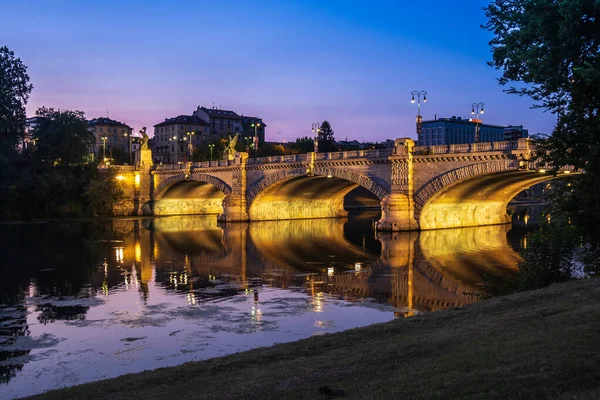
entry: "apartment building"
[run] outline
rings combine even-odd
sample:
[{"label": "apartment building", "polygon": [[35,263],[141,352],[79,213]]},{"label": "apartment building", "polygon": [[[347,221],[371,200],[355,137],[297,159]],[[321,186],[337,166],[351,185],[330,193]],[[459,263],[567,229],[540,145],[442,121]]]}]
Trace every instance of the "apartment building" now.
[{"label": "apartment building", "polygon": [[158,124],[154,125],[153,149],[153,158],[156,163],[172,163],[187,162],[191,160],[191,156],[195,147],[207,144],[214,141],[210,131],[210,124],[203,119],[194,115],[182,115],[172,118],[168,118],[164,121]]},{"label": "apartment building", "polygon": [[126,124],[118,121],[103,117],[99,117],[88,121],[89,128],[95,137],[95,144],[90,150],[91,154],[93,152],[98,160],[102,160],[106,156],[108,159],[111,149],[118,148],[126,153],[130,153],[131,136],[133,132],[132,128]]}]

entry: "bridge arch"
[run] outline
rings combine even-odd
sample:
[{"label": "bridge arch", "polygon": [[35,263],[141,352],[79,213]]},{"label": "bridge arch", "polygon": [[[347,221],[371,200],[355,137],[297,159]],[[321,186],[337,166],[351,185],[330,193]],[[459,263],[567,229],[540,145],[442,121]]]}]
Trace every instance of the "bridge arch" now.
[{"label": "bridge arch", "polygon": [[389,194],[388,190],[368,177],[352,171],[346,170],[342,170],[338,168],[329,168],[322,166],[315,166],[312,175],[307,174],[306,170],[302,168],[289,169],[281,170],[267,176],[251,185],[247,191],[247,202],[249,207],[259,194],[274,184],[296,177],[324,176],[338,178],[351,182],[363,187],[369,191],[380,200]]},{"label": "bridge arch", "polygon": [[195,172],[189,175],[188,176],[186,171],[182,171],[182,172],[161,180],[154,189],[153,199],[157,200],[162,198],[171,186],[177,183],[187,181],[208,183],[214,186],[226,195],[231,194],[231,187],[224,181],[211,175]]},{"label": "bridge arch", "polygon": [[[489,173],[482,172],[460,180],[460,175],[451,171],[447,175],[446,179],[447,185],[437,186],[438,190],[427,195],[419,192],[420,198],[415,193],[415,212],[421,230],[450,228],[501,224],[510,222],[510,216],[505,212],[509,202],[520,192],[538,183],[566,176],[533,171],[514,170]],[[439,181],[431,183],[430,189],[433,185],[440,185]],[[425,202],[419,204],[419,200]]]},{"label": "bridge arch", "polygon": [[444,188],[452,185],[457,182],[477,176],[489,174],[504,171],[516,170],[520,167],[518,160],[503,159],[505,160],[495,160],[482,163],[473,164],[463,167],[454,169],[436,177],[428,182],[414,193],[415,209],[421,211],[429,199]]},{"label": "bridge arch", "polygon": [[344,208],[344,197],[350,192],[358,187],[364,188],[375,198],[380,201],[389,193],[385,188],[368,177],[350,170],[345,170],[338,168],[328,168],[324,166],[315,166],[312,172],[301,168],[297,168],[281,170],[267,176],[252,184],[247,191],[246,196],[250,220],[289,219],[340,217],[348,215]]},{"label": "bridge arch", "polygon": [[154,215],[179,215],[202,214],[220,214],[223,210],[223,200],[231,191],[231,187],[223,181],[211,175],[199,173],[193,173],[188,175],[186,171],[181,172],[160,181],[154,192],[152,207]]}]

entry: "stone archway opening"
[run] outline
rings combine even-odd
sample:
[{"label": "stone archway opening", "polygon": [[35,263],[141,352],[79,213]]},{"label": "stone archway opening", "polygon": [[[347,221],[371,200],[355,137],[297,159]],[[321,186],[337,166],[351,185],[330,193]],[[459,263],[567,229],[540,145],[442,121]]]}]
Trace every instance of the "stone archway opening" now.
[{"label": "stone archway opening", "polygon": [[328,175],[326,176],[301,176],[289,178],[275,183],[258,193],[249,206],[249,216],[252,221],[344,217],[349,214],[346,208],[379,207],[380,201],[377,196],[358,184],[335,176]]},{"label": "stone archway opening", "polygon": [[361,210],[381,210],[381,200],[371,192],[362,186],[358,186],[346,194],[344,198],[344,208],[346,211]]},{"label": "stone archway opening", "polygon": [[419,225],[421,230],[479,226],[502,224],[511,222],[511,218],[507,213],[507,207],[510,201],[520,192],[536,184],[565,176],[529,171],[508,171],[478,176],[456,183],[441,190],[431,197],[419,212]]},{"label": "stone archway opening", "polygon": [[177,182],[167,188],[158,199],[155,199],[153,205],[154,215],[201,215],[218,214],[223,211],[223,201],[225,194],[218,188],[212,184],[200,181],[188,180]]}]

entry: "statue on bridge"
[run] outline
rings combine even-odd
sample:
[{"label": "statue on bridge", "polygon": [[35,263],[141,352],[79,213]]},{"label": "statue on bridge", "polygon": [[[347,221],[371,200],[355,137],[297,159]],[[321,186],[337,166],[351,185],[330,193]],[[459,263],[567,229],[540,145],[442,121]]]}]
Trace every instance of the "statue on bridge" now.
[{"label": "statue on bridge", "polygon": [[236,134],[233,138],[229,134],[229,142],[225,149],[224,150],[223,158],[226,160],[234,160],[236,151],[235,146],[236,146],[239,135],[240,134]]},{"label": "statue on bridge", "polygon": [[138,132],[140,133],[142,137],[140,141],[140,149],[143,150],[148,150],[148,147],[149,137],[146,133],[146,127],[144,127]]},{"label": "statue on bridge", "polygon": [[142,137],[140,141],[140,149],[136,153],[136,163],[139,167],[143,169],[151,167],[153,165],[152,158],[152,153],[148,146],[149,141],[149,137],[146,132],[146,127],[143,127],[139,132]]}]

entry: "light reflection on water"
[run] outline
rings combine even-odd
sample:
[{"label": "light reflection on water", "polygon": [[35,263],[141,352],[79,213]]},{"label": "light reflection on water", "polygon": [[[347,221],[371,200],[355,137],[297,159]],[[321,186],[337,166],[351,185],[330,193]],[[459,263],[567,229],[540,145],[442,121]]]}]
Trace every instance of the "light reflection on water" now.
[{"label": "light reflection on water", "polygon": [[483,227],[410,233],[374,234],[371,221],[377,214],[360,213],[347,219],[331,219],[263,222],[218,226],[214,217],[181,217],[93,222],[55,222],[43,224],[0,225],[1,249],[6,262],[0,271],[0,386],[1,397],[25,396],[51,389],[153,368],[168,366],[390,320],[396,316],[404,316],[472,303],[480,297],[483,275],[505,277],[516,269],[518,245],[524,235],[506,226]]}]

